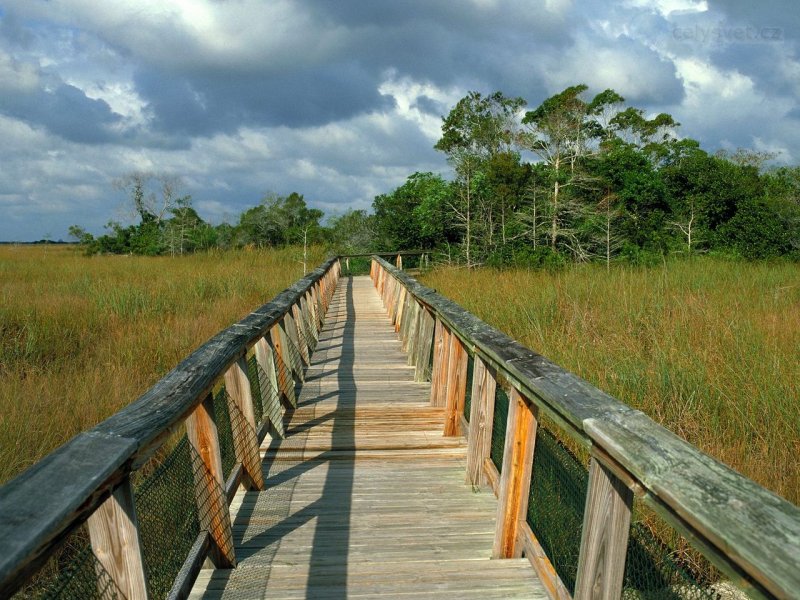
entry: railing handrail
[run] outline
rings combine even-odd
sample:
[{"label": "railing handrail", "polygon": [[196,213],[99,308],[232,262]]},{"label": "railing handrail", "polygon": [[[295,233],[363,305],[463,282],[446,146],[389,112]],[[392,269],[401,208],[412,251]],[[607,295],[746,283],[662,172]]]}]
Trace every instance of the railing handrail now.
[{"label": "railing handrail", "polygon": [[637,488],[644,501],[672,526],[694,542],[710,561],[730,576],[748,583],[756,593],[788,598],[800,589],[800,508],[727,467],[646,416],[524,346],[509,336],[482,321],[451,300],[428,288],[376,255],[374,260],[479,356],[508,379],[510,383],[575,439],[602,457],[602,462],[631,488]]},{"label": "railing handrail", "polygon": [[370,258],[374,256],[409,256],[430,254],[434,251],[428,250],[409,250],[405,251],[398,251],[376,252],[361,253],[341,254],[337,257],[340,259],[351,258]]},{"label": "railing handrail", "polygon": [[94,512],[120,483],[147,460],[165,440],[203,400],[214,384],[254,343],[276,325],[309,290],[322,280],[339,258],[332,257],[246,317],[215,335],[191,354],[134,402],[111,416],[90,430],[79,434],[0,488],[0,598],[10,594],[49,556],[50,551]]}]

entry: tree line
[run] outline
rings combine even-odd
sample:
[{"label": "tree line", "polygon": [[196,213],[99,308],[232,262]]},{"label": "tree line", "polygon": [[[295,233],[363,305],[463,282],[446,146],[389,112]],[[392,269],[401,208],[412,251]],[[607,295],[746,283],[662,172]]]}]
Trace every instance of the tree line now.
[{"label": "tree line", "polygon": [[744,150],[710,154],[695,140],[678,136],[679,123],[666,113],[650,116],[638,108],[626,106],[624,98],[611,89],[589,98],[586,85],[575,85],[555,94],[530,111],[522,98],[470,92],[456,104],[442,122],[442,135],[434,147],[445,154],[454,171],[451,180],[430,172],[411,174],[399,188],[375,198],[372,212],[352,210],[323,222],[324,212],[308,207],[302,194],[266,195],[257,206],[245,210],[234,224],[211,225],[199,217],[188,196],[181,196],[176,178],[135,172],[116,182],[126,192],[140,222],[126,227],[112,221],[106,234],[95,237],[75,225],[69,231],[91,253],[180,254],[217,247],[326,244],[339,253],[413,249],[433,249],[447,260],[468,266],[485,265],[556,266],[572,261],[649,262],[668,254],[724,253],[753,259],[779,257],[800,258],[800,167],[764,168],[774,154]]}]

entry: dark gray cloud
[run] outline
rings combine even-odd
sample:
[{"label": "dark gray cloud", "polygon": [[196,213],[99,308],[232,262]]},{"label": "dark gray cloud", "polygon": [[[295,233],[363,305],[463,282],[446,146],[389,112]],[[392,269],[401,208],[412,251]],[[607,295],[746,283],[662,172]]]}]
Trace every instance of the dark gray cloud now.
[{"label": "dark gray cloud", "polygon": [[[586,82],[593,93],[612,86],[632,104],[651,112],[672,112],[683,125],[681,134],[699,139],[708,149],[736,145],[780,150],[788,160],[800,161],[798,13],[789,0],[777,0],[766,5],[738,0],[692,0],[464,0],[411,0],[404,2],[297,0],[165,3],[159,0],[118,0],[103,12],[90,0],[4,0],[0,13],[0,135],[6,143],[0,150],[0,207],[8,218],[0,227],[0,239],[64,235],[69,224],[78,222],[99,230],[121,200],[109,185],[112,179],[135,168],[180,174],[202,213],[213,219],[233,216],[271,190],[280,193],[298,191],[327,212],[368,207],[374,195],[389,190],[415,170],[448,171],[444,158],[433,150],[442,117],[469,89],[525,97],[531,107],[571,84]],[[760,39],[734,39],[749,27]],[[780,39],[764,40],[771,27]]]},{"label": "dark gray cloud", "polygon": [[83,91],[71,85],[61,84],[52,90],[40,89],[31,94],[19,93],[8,93],[0,96],[0,112],[19,119],[32,125],[44,127],[50,132],[72,142],[92,144],[109,142],[120,137],[112,131],[112,127],[120,123],[121,117],[113,112],[107,103],[101,100],[88,98]]}]

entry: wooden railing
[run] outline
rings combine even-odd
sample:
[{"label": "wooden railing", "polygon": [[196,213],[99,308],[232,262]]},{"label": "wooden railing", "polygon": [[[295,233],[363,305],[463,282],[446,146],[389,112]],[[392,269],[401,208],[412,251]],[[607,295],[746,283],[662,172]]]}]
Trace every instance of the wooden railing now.
[{"label": "wooden railing", "polygon": [[[721,464],[645,416],[532,351],[477,318],[446,298],[423,286],[381,258],[373,258],[371,275],[420,379],[431,379],[431,404],[445,407],[444,436],[465,434],[469,443],[465,479],[473,485],[490,484],[498,498],[494,558],[527,556],[553,598],[571,597],[526,520],[538,425],[544,419],[589,454],[588,480],[574,598],[617,598],[621,595],[634,497],[638,499],[689,542],[732,583],[751,597],[800,597],[800,509]],[[496,387],[503,385],[508,392],[509,402],[502,466],[499,472],[490,457]],[[473,359],[472,390],[466,390],[468,356]],[[468,421],[463,414],[467,393],[471,401]],[[669,597],[682,597],[680,589],[671,591]]]},{"label": "wooden railing", "polygon": [[[177,430],[184,428],[193,452],[202,462],[194,471],[196,502],[205,506],[200,517],[200,532],[169,597],[185,597],[207,555],[219,568],[237,564],[231,538],[230,498],[240,484],[252,489],[264,488],[258,445],[269,431],[282,430],[280,407],[263,406],[266,417],[260,427],[255,420],[246,356],[253,355],[276,393],[269,398],[290,405],[295,402],[295,382],[301,380],[304,366],[319,330],[340,273],[340,262],[334,257],[239,322],[221,332],[200,347],[136,401],[87,432],[77,436],[0,489],[0,598],[10,597],[75,529],[87,522],[92,551],[120,594],[129,599],[147,598],[148,583],[141,550],[131,475],[145,464]],[[222,381],[244,425],[233,443],[237,462],[226,482],[223,478],[218,431],[214,416],[212,388]]]}]

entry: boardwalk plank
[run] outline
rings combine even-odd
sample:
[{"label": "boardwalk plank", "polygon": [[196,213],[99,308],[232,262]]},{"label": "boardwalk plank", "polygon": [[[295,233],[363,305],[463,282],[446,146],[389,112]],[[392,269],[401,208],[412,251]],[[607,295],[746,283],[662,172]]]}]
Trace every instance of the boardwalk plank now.
[{"label": "boardwalk plank", "polygon": [[526,559],[490,560],[495,532],[496,501],[490,492],[477,492],[464,483],[466,444],[462,437],[443,438],[444,407],[430,407],[430,384],[414,382],[415,368],[409,367],[398,337],[369,278],[342,279],[327,312],[296,408],[284,416],[286,439],[266,440],[261,449],[265,490],[239,492],[232,503],[234,541],[239,565],[235,570],[208,570],[201,573],[190,596],[195,599],[230,598],[478,598],[482,600],[547,597]]}]

